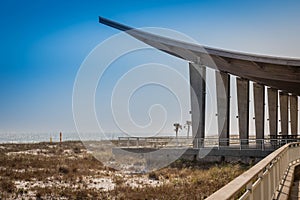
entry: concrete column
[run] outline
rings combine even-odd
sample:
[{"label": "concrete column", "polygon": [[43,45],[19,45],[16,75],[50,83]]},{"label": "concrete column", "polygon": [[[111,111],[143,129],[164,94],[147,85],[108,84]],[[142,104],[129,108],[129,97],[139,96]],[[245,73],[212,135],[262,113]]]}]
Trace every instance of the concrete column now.
[{"label": "concrete column", "polygon": [[203,66],[198,65],[193,63],[189,63],[190,82],[191,90],[191,105],[192,123],[193,145],[194,148],[198,148],[203,146],[203,141],[205,137],[205,105],[206,83],[205,84],[206,77],[206,68]]},{"label": "concrete column", "polygon": [[268,88],[268,104],[269,118],[270,136],[271,138],[275,138],[277,137],[278,129],[278,92],[277,90],[272,88]]},{"label": "concrete column", "polygon": [[[257,83],[253,83],[254,104],[255,120],[256,135],[256,139],[264,139],[264,131],[265,113],[265,89],[263,85]],[[259,146],[264,141],[260,140],[262,141],[256,141],[256,142]]]},{"label": "concrete column", "polygon": [[229,117],[230,111],[230,75],[226,73],[222,72],[216,71],[216,84],[217,104],[217,109],[218,125],[219,145],[222,146],[229,146],[229,131],[230,115]]},{"label": "concrete column", "polygon": [[290,96],[290,113],[291,121],[290,119],[291,123],[291,134],[293,135],[297,135],[298,133],[298,97],[294,95]]},{"label": "concrete column", "polygon": [[286,93],[282,92],[279,93],[280,99],[280,108],[281,124],[281,134],[284,135],[288,135],[288,96],[290,96]]},{"label": "concrete column", "polygon": [[245,141],[241,141],[241,144],[246,145],[244,144],[248,144],[249,134],[249,81],[245,79],[239,78],[236,79],[237,83],[237,89],[238,109],[239,129],[239,138]]}]

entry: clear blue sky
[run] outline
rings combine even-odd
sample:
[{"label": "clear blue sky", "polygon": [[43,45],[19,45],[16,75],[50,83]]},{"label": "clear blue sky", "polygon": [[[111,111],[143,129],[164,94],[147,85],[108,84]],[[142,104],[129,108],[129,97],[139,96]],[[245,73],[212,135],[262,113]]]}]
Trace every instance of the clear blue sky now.
[{"label": "clear blue sky", "polygon": [[280,0],[264,1],[257,0],[241,1],[208,1],[191,0],[173,1],[169,0],[159,1],[57,1],[50,0],[29,1],[6,0],[1,2],[0,15],[1,60],[0,73],[0,132],[75,131],[72,113],[72,96],[73,84],[78,70],[83,60],[95,46],[118,31],[98,23],[98,16],[109,18],[134,27],[162,27],[177,30],[190,36],[202,44],[226,49],[285,56],[300,57],[300,1],[284,1]]}]

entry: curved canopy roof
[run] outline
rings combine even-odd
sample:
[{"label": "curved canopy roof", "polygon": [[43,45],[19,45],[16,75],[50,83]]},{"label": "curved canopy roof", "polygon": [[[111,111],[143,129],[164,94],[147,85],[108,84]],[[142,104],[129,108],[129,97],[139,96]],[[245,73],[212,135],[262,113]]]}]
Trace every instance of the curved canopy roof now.
[{"label": "curved canopy roof", "polygon": [[203,65],[247,79],[268,86],[290,93],[300,96],[300,59],[290,58],[286,58],[251,54],[231,51],[207,47],[196,44],[181,41],[150,33],[137,29],[100,17],[99,18],[99,22],[114,28],[124,31],[135,38],[151,46],[167,53],[191,62],[197,63]]}]

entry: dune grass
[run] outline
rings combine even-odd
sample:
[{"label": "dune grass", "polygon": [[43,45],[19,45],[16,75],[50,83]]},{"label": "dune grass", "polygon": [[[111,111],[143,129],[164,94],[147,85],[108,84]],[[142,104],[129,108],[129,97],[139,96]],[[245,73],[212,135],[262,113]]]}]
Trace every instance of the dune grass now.
[{"label": "dune grass", "polygon": [[[0,199],[56,199],[60,198],[65,199],[171,199],[203,199],[217,190],[249,168],[248,165],[236,163],[208,163],[204,164],[196,161],[178,160],[173,163],[169,166],[162,169],[144,174],[127,174],[121,171],[117,171],[104,165],[89,153],[81,142],[65,142],[61,144],[55,143],[51,144],[47,143],[29,144],[0,144]],[[105,156],[113,156],[106,153]]]}]

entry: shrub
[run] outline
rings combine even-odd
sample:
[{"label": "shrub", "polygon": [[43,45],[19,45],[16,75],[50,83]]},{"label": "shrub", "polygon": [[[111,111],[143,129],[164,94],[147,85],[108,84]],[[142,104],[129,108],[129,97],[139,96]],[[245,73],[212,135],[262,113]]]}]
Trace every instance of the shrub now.
[{"label": "shrub", "polygon": [[113,177],[113,182],[117,185],[123,185],[121,184],[125,183],[125,181],[121,176],[117,175]]},{"label": "shrub", "polygon": [[74,147],[73,150],[73,152],[77,154],[81,153],[81,149],[78,147]]},{"label": "shrub", "polygon": [[13,193],[15,190],[16,189],[14,183],[10,180],[6,178],[2,178],[4,179],[1,179],[0,186],[2,191],[5,191],[9,193]]},{"label": "shrub", "polygon": [[68,174],[69,172],[69,168],[66,166],[60,166],[59,169],[59,173]]},{"label": "shrub", "polygon": [[39,193],[40,192],[36,193],[36,200],[42,200],[41,196],[43,196]]},{"label": "shrub", "polygon": [[86,191],[78,191],[76,194],[76,200],[79,200],[88,199],[88,192]]},{"label": "shrub", "polygon": [[159,176],[154,172],[150,172],[148,175],[148,178],[152,180],[159,180]]}]

